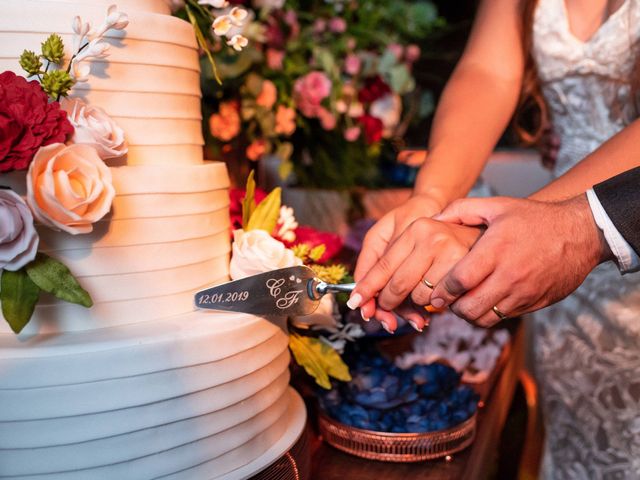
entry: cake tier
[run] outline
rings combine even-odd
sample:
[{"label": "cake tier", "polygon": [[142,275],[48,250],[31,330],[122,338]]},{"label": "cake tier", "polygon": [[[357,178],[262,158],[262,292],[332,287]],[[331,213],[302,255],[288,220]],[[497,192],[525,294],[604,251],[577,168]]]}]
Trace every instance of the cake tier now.
[{"label": "cake tier", "polygon": [[[119,8],[129,14],[130,22],[124,31],[109,31],[105,39],[111,46],[108,57],[91,60],[92,73],[88,82],[75,84],[69,98],[81,98],[90,104],[100,106],[123,128],[130,151],[124,161],[129,165],[201,163],[203,139],[201,130],[200,83],[198,51],[193,29],[189,23],[167,14],[166,5],[161,1],[119,2]],[[9,70],[25,75],[18,62],[24,48],[39,52],[41,42],[52,32],[60,34],[66,47],[66,64],[70,58],[73,42],[72,19],[77,15],[97,27],[104,19],[108,2],[25,0],[18,2],[11,0],[0,0],[0,71]]]},{"label": "cake tier", "polygon": [[[92,297],[95,305],[89,309],[63,302],[43,294],[31,320],[21,335],[69,332],[151,321],[193,311],[193,294],[202,288],[228,280],[228,266],[230,250],[228,179],[225,164],[217,162],[209,162],[199,165],[171,166],[133,166],[111,167],[116,195],[111,214],[95,224],[92,233],[74,236],[39,226],[40,250],[65,263]],[[9,183],[17,192],[24,194],[25,185],[24,172],[2,176],[3,184]],[[9,326],[0,316],[0,333],[9,333]]]},{"label": "cake tier", "polygon": [[278,327],[262,319],[248,315],[195,312],[145,325],[138,325],[21,340],[11,334],[0,335],[0,363],[2,367],[0,427],[0,478],[105,478],[138,479],[172,475],[176,478],[215,478],[255,461],[291,428],[286,412],[294,406],[287,391],[289,355],[287,349],[287,338]]}]

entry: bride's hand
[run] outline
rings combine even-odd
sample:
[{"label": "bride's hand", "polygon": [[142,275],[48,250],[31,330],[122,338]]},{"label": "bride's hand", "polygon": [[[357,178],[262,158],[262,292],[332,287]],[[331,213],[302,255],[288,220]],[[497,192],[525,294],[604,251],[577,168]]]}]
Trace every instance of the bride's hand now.
[{"label": "bride's hand", "polygon": [[412,222],[399,237],[391,242],[385,252],[382,252],[368,271],[356,278],[358,283],[350,297],[349,306],[353,308],[360,307],[363,318],[375,318],[383,323],[387,330],[394,331],[397,327],[395,316],[390,312],[399,307],[398,313],[407,318],[417,330],[421,330],[424,325],[424,317],[408,312],[404,301],[410,296],[413,303],[420,306],[430,304],[431,290],[422,280],[426,280],[434,286],[469,250],[480,235],[481,230],[452,224],[443,223],[427,218],[421,218]]}]

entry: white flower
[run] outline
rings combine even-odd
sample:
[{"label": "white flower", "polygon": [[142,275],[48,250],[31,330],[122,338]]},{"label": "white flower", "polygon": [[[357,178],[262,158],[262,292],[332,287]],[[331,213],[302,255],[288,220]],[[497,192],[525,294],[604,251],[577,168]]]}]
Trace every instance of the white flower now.
[{"label": "white flower", "polygon": [[72,138],[72,142],[78,144],[86,144],[95,148],[99,155],[103,160],[120,157],[126,154],[128,150],[126,145],[123,131],[108,115],[105,111],[98,107],[89,105],[78,99],[73,100],[65,100],[62,105],[64,110],[67,111],[69,120],[74,127],[74,134]]},{"label": "white flower", "polygon": [[348,323],[344,325],[341,323],[336,323],[336,325],[332,327],[321,327],[323,326],[311,327],[315,330],[325,330],[331,334],[327,336],[320,336],[321,340],[331,346],[340,354],[342,354],[347,342],[353,342],[357,339],[363,337],[365,333],[361,326],[355,323]]},{"label": "white flower", "polygon": [[198,4],[203,5],[208,5],[216,9],[221,9],[225,8],[229,5],[228,1],[224,0],[198,0]]},{"label": "white flower", "polygon": [[292,242],[296,240],[295,230],[299,225],[295,218],[293,208],[282,205],[280,211],[279,218],[277,222],[277,236],[287,242]]},{"label": "white flower", "polygon": [[35,228],[32,214],[28,207],[19,195],[10,190],[0,189],[0,269],[15,271],[20,269],[35,258],[39,241]]},{"label": "white flower", "polygon": [[238,7],[233,7],[235,8],[232,8],[228,15],[230,16],[234,25],[238,26],[242,26],[244,20],[247,18],[248,14],[246,10],[242,8]]},{"label": "white flower", "polygon": [[79,61],[75,58],[72,63],[72,67],[70,73],[72,77],[78,82],[87,82],[91,69],[90,64]]},{"label": "white flower", "polygon": [[89,22],[83,22],[79,16],[75,16],[72,22],[72,29],[74,33],[73,40],[73,52],[77,52],[81,46],[84,42],[91,28],[91,27]]},{"label": "white flower", "polygon": [[234,48],[234,50],[238,51],[242,51],[242,49],[248,45],[248,39],[241,35],[234,35],[226,44]]},{"label": "white flower", "polygon": [[106,42],[102,41],[98,38],[94,38],[96,39],[91,40],[87,46],[79,53],[77,55],[74,60],[78,62],[88,58],[99,58],[107,56],[110,45]]},{"label": "white flower", "polygon": [[370,114],[382,121],[384,128],[384,136],[389,137],[397,126],[399,124],[402,110],[402,101],[399,95],[395,94],[388,94],[383,97],[373,102],[370,108]]},{"label": "white flower", "polygon": [[302,265],[302,261],[289,249],[285,247],[283,243],[275,239],[267,232],[263,230],[253,230],[246,232],[242,230],[235,230],[234,235],[233,252],[230,267],[230,275],[233,280],[281,268]]},{"label": "white flower", "polygon": [[227,34],[233,25],[232,18],[228,15],[221,15],[214,20],[212,26],[215,35],[219,36],[223,36]]},{"label": "white flower", "polygon": [[94,34],[95,37],[98,38],[102,37],[107,31],[112,29],[117,30],[123,30],[127,26],[129,22],[128,15],[125,13],[117,10],[117,5],[114,4],[109,6],[107,12],[107,16],[100,27]]}]

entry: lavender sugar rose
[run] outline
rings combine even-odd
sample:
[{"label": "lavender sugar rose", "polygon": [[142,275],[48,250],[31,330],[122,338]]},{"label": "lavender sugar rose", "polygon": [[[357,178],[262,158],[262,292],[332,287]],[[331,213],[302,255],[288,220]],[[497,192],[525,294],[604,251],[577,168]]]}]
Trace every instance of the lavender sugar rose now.
[{"label": "lavender sugar rose", "polygon": [[18,270],[34,259],[37,251],[39,239],[35,229],[32,215],[28,207],[19,195],[10,190],[0,188],[0,270],[4,269],[12,271]]}]

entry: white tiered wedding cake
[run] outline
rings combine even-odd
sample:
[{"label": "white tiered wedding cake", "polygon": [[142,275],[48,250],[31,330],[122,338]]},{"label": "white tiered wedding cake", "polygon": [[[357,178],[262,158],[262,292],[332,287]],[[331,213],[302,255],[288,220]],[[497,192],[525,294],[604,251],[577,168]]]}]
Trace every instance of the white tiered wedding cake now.
[{"label": "white tiered wedding cake", "polygon": [[[125,132],[129,154],[110,166],[117,195],[111,213],[95,225],[92,233],[74,236],[39,227],[40,250],[66,263],[93,298],[94,306],[88,309],[46,297],[38,305],[30,323],[17,337],[0,318],[0,478],[47,479],[247,478],[286,452],[299,437],[306,417],[302,401],[289,388],[287,337],[279,328],[260,318],[246,315],[194,312],[193,292],[228,279],[229,252],[228,179],[224,164],[203,161],[202,147],[198,53],[192,25],[170,15],[164,0],[119,0],[118,7],[130,16],[126,32],[114,31],[106,36],[111,46],[107,61],[94,60],[90,84],[76,84],[71,95],[103,108]],[[49,32],[58,32],[69,47],[72,43],[71,19],[77,15],[95,24],[100,22],[111,0],[0,0],[0,69],[22,73],[17,61],[24,48],[36,50]],[[0,184],[24,189],[24,172],[0,175]]]}]

